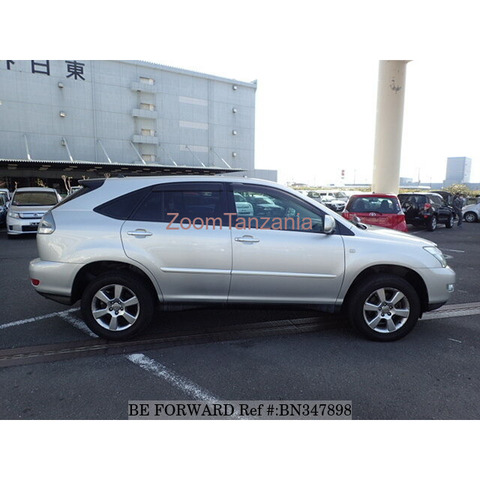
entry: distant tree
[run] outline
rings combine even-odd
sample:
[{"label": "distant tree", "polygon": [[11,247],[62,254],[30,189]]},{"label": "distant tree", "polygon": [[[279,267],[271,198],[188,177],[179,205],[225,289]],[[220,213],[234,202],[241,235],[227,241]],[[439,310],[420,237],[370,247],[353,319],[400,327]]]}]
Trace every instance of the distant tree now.
[{"label": "distant tree", "polygon": [[463,184],[454,184],[445,189],[447,191],[450,193],[455,194],[463,194],[465,197],[474,196],[474,192],[465,185]]}]

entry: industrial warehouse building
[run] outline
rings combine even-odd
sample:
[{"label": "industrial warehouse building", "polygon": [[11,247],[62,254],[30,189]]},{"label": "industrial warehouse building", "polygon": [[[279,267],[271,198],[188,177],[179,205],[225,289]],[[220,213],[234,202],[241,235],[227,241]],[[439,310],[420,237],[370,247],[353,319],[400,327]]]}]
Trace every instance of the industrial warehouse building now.
[{"label": "industrial warehouse building", "polygon": [[255,169],[254,147],[256,82],[245,82],[139,61],[1,60],[0,65],[0,182],[10,187],[42,184],[62,188],[66,178],[71,177],[73,186],[78,179],[108,175],[197,174],[229,173],[276,180],[276,171]]}]

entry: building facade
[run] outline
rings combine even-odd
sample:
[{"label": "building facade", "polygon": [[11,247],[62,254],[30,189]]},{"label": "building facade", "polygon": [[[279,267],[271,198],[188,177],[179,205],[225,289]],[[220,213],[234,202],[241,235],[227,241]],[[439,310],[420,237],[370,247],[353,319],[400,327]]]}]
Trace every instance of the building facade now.
[{"label": "building facade", "polygon": [[147,172],[223,172],[236,171],[247,176],[257,176],[276,180],[276,171],[255,170],[254,148],[255,136],[255,104],[256,82],[243,82],[140,61],[126,61],[2,60],[0,64],[0,160],[3,164],[3,176],[38,173],[38,177],[59,176],[62,172],[72,176],[79,172],[85,173],[89,164],[124,167],[118,171],[129,174]]},{"label": "building facade", "polygon": [[467,157],[447,157],[447,163],[445,185],[447,187],[454,184],[465,184],[470,182],[471,172],[471,164],[472,160]]}]

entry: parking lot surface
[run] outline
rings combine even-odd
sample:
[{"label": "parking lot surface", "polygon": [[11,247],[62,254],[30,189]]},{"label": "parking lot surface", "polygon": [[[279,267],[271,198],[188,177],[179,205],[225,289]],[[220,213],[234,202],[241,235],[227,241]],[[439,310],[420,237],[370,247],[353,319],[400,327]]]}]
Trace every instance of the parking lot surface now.
[{"label": "parking lot surface", "polygon": [[353,419],[480,419],[479,346],[480,224],[465,224],[462,228],[445,229],[442,225],[434,232],[410,227],[410,233],[435,241],[448,257],[448,261],[457,273],[457,284],[451,302],[441,309],[425,315],[410,335],[400,341],[386,344],[366,341],[354,333],[342,317],[306,310],[246,309],[239,310],[211,309],[158,313],[159,321],[143,336],[133,342],[118,344],[98,339],[86,329],[80,318],[78,305],[67,307],[42,298],[29,285],[28,262],[37,255],[34,235],[8,240],[4,230],[0,230],[0,289],[3,298],[0,325],[0,419],[127,419],[129,401],[133,400],[274,401],[348,400],[352,402]]}]

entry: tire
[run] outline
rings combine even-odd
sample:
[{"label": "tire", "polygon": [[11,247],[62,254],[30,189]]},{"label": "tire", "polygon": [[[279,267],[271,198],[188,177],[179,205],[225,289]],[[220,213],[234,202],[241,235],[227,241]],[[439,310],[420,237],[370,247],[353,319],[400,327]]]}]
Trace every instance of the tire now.
[{"label": "tire", "polygon": [[427,230],[429,231],[433,231],[436,230],[437,226],[437,219],[435,215],[431,215],[433,216],[428,220],[427,226]]},{"label": "tire", "polygon": [[415,326],[420,315],[420,301],[415,289],[409,282],[398,276],[386,274],[380,274],[375,277],[367,278],[351,296],[348,303],[348,312],[350,321],[355,329],[368,339],[378,341],[395,341],[407,335]]},{"label": "tire", "polygon": [[478,217],[477,217],[476,213],[472,212],[467,212],[464,214],[464,218],[465,222],[470,223],[474,223],[478,221]]},{"label": "tire", "polygon": [[146,328],[150,323],[153,316],[154,306],[154,298],[152,293],[141,278],[129,273],[120,272],[101,275],[88,284],[82,295],[81,304],[82,316],[87,326],[97,335],[108,340],[125,340],[133,337]]},{"label": "tire", "polygon": [[445,225],[447,229],[448,228],[452,228],[454,225],[454,217],[452,214],[448,219]]}]

